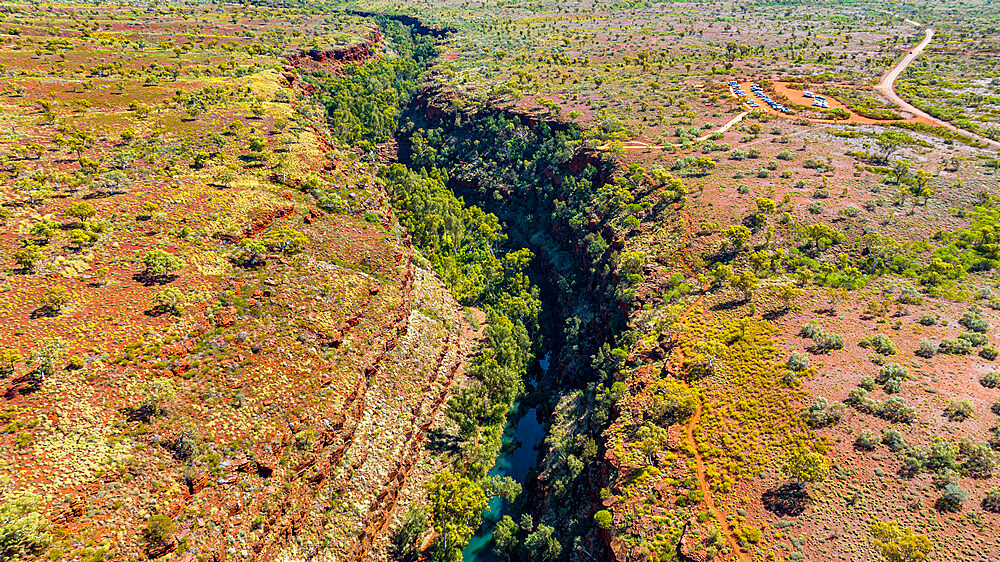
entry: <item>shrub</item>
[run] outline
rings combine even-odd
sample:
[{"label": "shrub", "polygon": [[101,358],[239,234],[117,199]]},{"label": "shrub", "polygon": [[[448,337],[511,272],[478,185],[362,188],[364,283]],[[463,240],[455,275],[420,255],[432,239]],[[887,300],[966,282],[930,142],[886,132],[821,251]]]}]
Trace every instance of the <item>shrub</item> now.
[{"label": "shrub", "polygon": [[944,412],[945,417],[950,421],[955,422],[960,422],[970,418],[974,410],[974,407],[971,401],[967,399],[953,399],[945,409]]},{"label": "shrub", "polygon": [[937,322],[937,317],[932,314],[926,314],[919,319],[919,324],[926,326],[934,326]]},{"label": "shrub", "polygon": [[62,285],[55,285],[47,288],[42,296],[41,303],[57,313],[73,299],[69,289]]},{"label": "shrub", "polygon": [[612,523],[613,519],[612,516],[608,510],[600,510],[594,514],[594,518],[595,522],[600,529],[606,530],[611,528]]},{"label": "shrub", "polygon": [[985,478],[991,477],[997,465],[997,462],[995,454],[987,443],[963,439],[959,446],[959,453],[964,459],[961,466],[963,472],[976,477]]},{"label": "shrub", "polygon": [[880,384],[884,384],[892,379],[904,379],[908,378],[908,369],[905,367],[896,363],[887,363],[881,367],[875,380]]},{"label": "shrub", "polygon": [[959,335],[958,337],[967,341],[974,347],[978,347],[988,343],[989,339],[986,335],[981,333],[975,332],[967,332]]},{"label": "shrub", "polygon": [[916,412],[913,407],[906,405],[905,401],[900,397],[896,396],[892,396],[882,403],[878,410],[878,415],[884,419],[895,422],[910,423],[916,418]]},{"label": "shrub", "polygon": [[[40,498],[33,495],[12,495],[4,501],[0,502],[0,559],[5,560],[21,559],[22,555],[30,555],[43,549],[51,543],[52,537],[49,531],[49,523],[37,511]],[[5,482],[0,478],[0,488],[5,487]]]},{"label": "shrub", "polygon": [[870,376],[864,376],[859,383],[859,387],[869,392],[873,391],[877,386],[875,379]]},{"label": "shrub", "polygon": [[940,438],[935,438],[932,443],[927,452],[927,459],[926,463],[929,469],[938,472],[952,470],[955,466],[956,458],[959,451],[958,447],[944,439]]},{"label": "shrub", "polygon": [[925,535],[916,533],[910,528],[900,528],[896,522],[881,522],[870,525],[870,531],[874,539],[875,546],[886,560],[895,561],[909,561],[916,562],[924,560],[933,549],[933,543]]},{"label": "shrub", "polygon": [[875,449],[879,443],[879,438],[868,429],[863,429],[858,435],[854,443],[854,447],[860,450],[871,451]]},{"label": "shrub", "polygon": [[999,416],[1000,416],[1000,401],[996,401],[991,407],[991,411],[995,414]]},{"label": "shrub", "polygon": [[157,276],[161,276],[184,267],[184,262],[179,258],[160,249],[149,251],[143,258],[143,263],[145,266],[145,272],[150,275]]},{"label": "shrub", "polygon": [[991,345],[987,345],[982,348],[979,353],[980,357],[989,361],[992,361],[996,359],[1000,353],[992,344]]},{"label": "shrub", "polygon": [[175,532],[175,525],[173,520],[167,516],[162,514],[155,514],[149,518],[146,527],[143,531],[143,536],[149,545],[159,545],[168,542],[173,536]]},{"label": "shrub", "polygon": [[859,411],[864,413],[873,414],[878,413],[881,404],[868,396],[868,392],[862,388],[851,389],[846,399],[845,403],[854,407]]},{"label": "shrub", "polygon": [[942,496],[938,499],[937,504],[938,509],[942,511],[957,512],[961,510],[963,504],[967,499],[967,495],[964,489],[955,484],[948,484],[944,489]]},{"label": "shrub", "polygon": [[899,470],[900,475],[908,478],[912,478],[923,472],[925,465],[923,459],[916,456],[906,455]]},{"label": "shrub", "polygon": [[938,351],[939,346],[936,342],[926,341],[926,340],[921,342],[918,348],[915,352],[916,355],[925,358],[930,358],[934,356]]},{"label": "shrub", "polygon": [[973,347],[969,341],[961,338],[957,338],[952,340],[943,340],[938,349],[940,353],[956,355],[966,355],[972,352]]},{"label": "shrub", "polygon": [[881,442],[894,452],[898,452],[904,450],[906,447],[905,439],[899,431],[893,428],[887,428],[882,431]]},{"label": "shrub", "polygon": [[883,334],[876,334],[875,336],[861,340],[859,343],[860,347],[866,348],[870,347],[875,351],[883,355],[893,355],[897,353],[897,349],[895,345],[889,337]]},{"label": "shrub", "polygon": [[901,388],[902,380],[897,378],[891,378],[883,385],[883,389],[886,394],[894,394],[898,392]]},{"label": "shrub", "polygon": [[786,364],[788,368],[793,371],[798,372],[805,370],[809,365],[809,357],[804,353],[796,351],[792,351],[790,354]]},{"label": "shrub", "polygon": [[986,511],[994,513],[1000,513],[1000,488],[992,488],[987,491],[982,502],[982,508]]},{"label": "shrub", "polygon": [[823,332],[813,339],[817,352],[824,353],[833,350],[838,350],[844,348],[845,341],[843,336],[836,334],[831,334]]},{"label": "shrub", "polygon": [[810,407],[804,411],[803,416],[806,422],[810,427],[817,428],[825,427],[831,425],[840,421],[844,411],[844,404],[837,402],[831,403],[823,397],[817,397],[815,403]]},{"label": "shrub", "polygon": [[975,310],[967,310],[958,322],[972,332],[984,333],[989,330],[989,324],[987,320],[983,318],[979,311]]},{"label": "shrub", "polygon": [[1000,387],[1000,372],[993,371],[985,374],[980,377],[979,381],[982,386],[988,388],[995,388]]}]

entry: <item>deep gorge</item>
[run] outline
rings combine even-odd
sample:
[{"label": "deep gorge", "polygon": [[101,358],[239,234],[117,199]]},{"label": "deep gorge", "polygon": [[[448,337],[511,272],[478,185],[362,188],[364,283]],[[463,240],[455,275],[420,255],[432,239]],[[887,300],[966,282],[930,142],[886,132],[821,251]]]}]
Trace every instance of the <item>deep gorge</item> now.
[{"label": "deep gorge", "polygon": [[[492,485],[485,477],[499,455],[508,412],[517,400],[536,406],[544,415],[548,433],[538,461],[514,506],[518,527],[508,517],[499,522],[497,543],[511,559],[539,558],[536,544],[547,549],[545,556],[568,559],[573,551],[593,556],[604,548],[592,524],[602,482],[600,435],[611,419],[614,377],[622,365],[630,336],[625,329],[626,313],[635,297],[618,275],[620,257],[613,224],[630,211],[621,183],[614,181],[616,162],[585,148],[578,128],[497,108],[460,103],[428,81],[420,85],[433,61],[432,34],[427,27],[386,17],[374,17],[398,57],[374,57],[335,73],[312,73],[303,76],[326,107],[333,138],[364,150],[395,138],[398,148],[396,160],[379,174],[401,223],[461,304],[487,311],[489,344],[473,359],[468,371],[472,382],[451,397],[448,414],[460,427],[461,452],[456,460],[457,475],[446,475],[475,487]],[[527,396],[525,379],[543,355],[551,353],[551,366]],[[446,536],[429,553],[436,559],[451,559],[469,537],[460,535],[448,548]],[[526,529],[521,518],[532,517]]]}]

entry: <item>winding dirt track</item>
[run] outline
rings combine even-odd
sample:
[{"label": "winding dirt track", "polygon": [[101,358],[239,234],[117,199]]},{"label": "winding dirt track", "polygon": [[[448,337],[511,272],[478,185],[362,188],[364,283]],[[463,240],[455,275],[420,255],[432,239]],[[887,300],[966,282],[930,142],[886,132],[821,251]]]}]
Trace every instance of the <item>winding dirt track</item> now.
[{"label": "winding dirt track", "polygon": [[[751,556],[742,550],[736,536],[725,515],[715,504],[710,487],[707,481],[705,463],[702,455],[698,450],[694,435],[694,431],[700,421],[703,408],[703,400],[699,397],[694,412],[685,427],[684,433],[686,442],[693,451],[699,488],[703,495],[703,502],[718,523],[721,531],[737,560],[750,562]],[[680,249],[680,260],[689,274],[695,274],[688,259],[689,242],[692,234],[692,220],[687,210],[683,209],[682,204],[678,204],[677,211],[685,223],[684,235]],[[676,319],[674,323],[681,323],[693,311],[704,302],[709,286],[705,285],[696,300],[687,307]],[[679,335],[674,333],[672,349],[675,351],[673,360],[679,372],[684,359],[682,350],[679,345]]]},{"label": "winding dirt track", "polygon": [[[902,73],[923,51],[932,42],[935,31],[932,27],[926,27],[924,39],[912,49],[895,65],[883,75],[874,89],[883,95],[906,111],[926,119],[938,126],[944,127],[956,133],[969,136],[978,141],[996,148],[1000,148],[1000,142],[985,138],[968,131],[959,128],[946,121],[934,117],[905,101],[895,91],[895,81]],[[919,27],[920,24],[911,20],[906,21]]]}]

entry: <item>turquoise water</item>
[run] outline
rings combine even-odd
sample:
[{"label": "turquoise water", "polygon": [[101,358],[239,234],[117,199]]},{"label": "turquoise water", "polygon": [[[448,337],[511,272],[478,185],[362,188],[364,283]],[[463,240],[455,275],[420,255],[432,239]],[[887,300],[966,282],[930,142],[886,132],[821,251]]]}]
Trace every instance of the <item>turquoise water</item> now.
[{"label": "turquoise water", "polygon": [[[527,475],[535,466],[538,456],[537,445],[541,443],[545,436],[544,424],[538,419],[536,408],[532,407],[524,410],[518,418],[520,403],[515,403],[509,416],[501,452],[489,475],[510,476],[523,485],[526,483]],[[468,562],[495,562],[497,559],[491,549],[492,531],[496,522],[505,514],[510,514],[510,510],[503,498],[493,498],[487,511],[483,513],[483,522],[477,533],[470,541],[463,551],[463,561]],[[549,368],[549,355],[539,362],[543,373]]]}]

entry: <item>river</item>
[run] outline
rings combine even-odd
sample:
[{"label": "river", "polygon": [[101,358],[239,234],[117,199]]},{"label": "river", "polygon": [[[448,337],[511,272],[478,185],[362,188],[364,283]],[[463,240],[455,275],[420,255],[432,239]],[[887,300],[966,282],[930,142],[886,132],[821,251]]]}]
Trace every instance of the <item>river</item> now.
[{"label": "river", "polygon": [[[538,455],[537,447],[545,437],[544,423],[539,418],[537,407],[522,408],[519,400],[512,407],[505,430],[500,454],[489,475],[509,476],[522,485],[526,485],[528,475],[537,463]],[[491,500],[488,510],[483,513],[483,523],[463,551],[463,561],[468,562],[496,562],[497,558],[492,550],[492,532],[496,523],[503,515],[512,513],[509,505],[500,497]],[[549,367],[550,353],[539,361],[540,373],[526,381],[531,385],[544,376]]]}]

